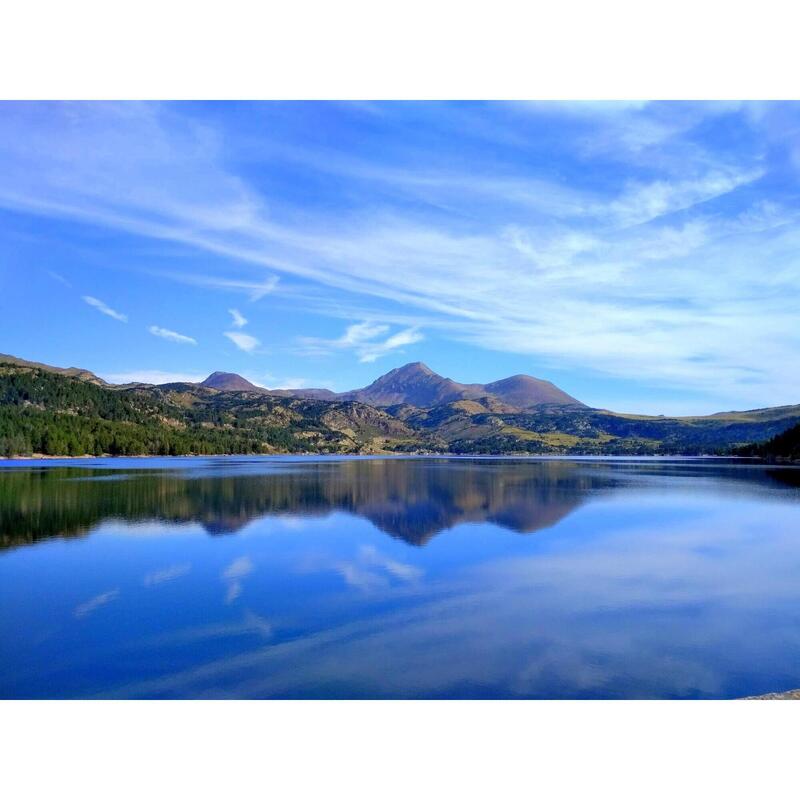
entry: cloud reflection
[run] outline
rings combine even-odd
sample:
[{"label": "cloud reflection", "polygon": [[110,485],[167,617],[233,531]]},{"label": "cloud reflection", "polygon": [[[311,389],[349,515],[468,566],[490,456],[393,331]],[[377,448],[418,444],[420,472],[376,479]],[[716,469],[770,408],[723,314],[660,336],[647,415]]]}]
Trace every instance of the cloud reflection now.
[{"label": "cloud reflection", "polygon": [[188,563],[178,564],[163,569],[150,572],[145,575],[142,582],[144,586],[148,587],[160,584],[187,575],[191,570],[192,565]]},{"label": "cloud reflection", "polygon": [[76,606],[73,613],[76,618],[81,618],[86,616],[106,604],[116,599],[120,593],[120,589],[117,588],[98,594],[86,602]]},{"label": "cloud reflection", "polygon": [[[592,526],[582,527],[559,545],[524,554],[519,550],[430,578],[400,604],[353,608],[355,619],[306,631],[305,635],[224,658],[158,681],[127,687],[122,696],[178,696],[203,694],[254,697],[411,697],[723,697],[770,690],[769,682],[784,674],[782,689],[800,680],[800,548],[797,541],[799,513],[788,514],[783,506],[748,502],[698,505],[687,519],[674,511],[667,500],[648,498],[641,508],[611,503],[597,509]],[[357,586],[372,589],[376,576],[385,578],[380,588],[389,593],[387,560],[366,547],[348,564],[372,575]]]}]

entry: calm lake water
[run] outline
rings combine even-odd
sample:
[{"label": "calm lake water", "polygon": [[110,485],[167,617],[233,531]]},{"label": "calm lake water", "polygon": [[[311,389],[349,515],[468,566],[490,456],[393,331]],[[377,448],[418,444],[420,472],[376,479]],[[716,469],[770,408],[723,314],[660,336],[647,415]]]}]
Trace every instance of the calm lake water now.
[{"label": "calm lake water", "polygon": [[800,688],[800,470],[704,460],[592,460],[287,458],[100,459],[66,462],[0,462],[0,698],[727,698]]}]

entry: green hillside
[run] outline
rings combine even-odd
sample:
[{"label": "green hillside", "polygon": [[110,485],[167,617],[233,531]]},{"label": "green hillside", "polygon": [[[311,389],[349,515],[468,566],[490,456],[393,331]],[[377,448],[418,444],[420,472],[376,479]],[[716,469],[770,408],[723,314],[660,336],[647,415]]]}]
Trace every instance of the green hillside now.
[{"label": "green hillside", "polygon": [[238,392],[224,392],[187,385],[168,387],[112,388],[34,368],[5,364],[0,366],[0,455],[149,455],[298,452],[372,452],[383,435],[400,436],[410,433],[404,425],[384,413],[358,403],[329,403]]}]

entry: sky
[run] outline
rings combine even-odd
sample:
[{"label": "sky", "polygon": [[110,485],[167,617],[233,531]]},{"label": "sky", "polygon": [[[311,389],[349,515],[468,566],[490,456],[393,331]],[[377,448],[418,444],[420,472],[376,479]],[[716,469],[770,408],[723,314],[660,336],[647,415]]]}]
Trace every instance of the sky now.
[{"label": "sky", "polygon": [[236,372],[267,388],[325,387],[340,391],[362,386],[408,361],[423,361],[439,373],[462,382],[490,382],[519,372],[550,380],[590,406],[641,413],[690,414],[800,403],[800,104],[791,102],[514,102],[0,103],[0,352],[61,366],[82,366],[113,382],[199,380],[216,370]]}]

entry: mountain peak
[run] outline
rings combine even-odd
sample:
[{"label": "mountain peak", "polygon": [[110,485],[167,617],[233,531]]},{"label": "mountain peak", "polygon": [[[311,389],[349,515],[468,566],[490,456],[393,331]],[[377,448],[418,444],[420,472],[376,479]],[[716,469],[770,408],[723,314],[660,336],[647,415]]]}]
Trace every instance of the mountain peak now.
[{"label": "mountain peak", "polygon": [[410,362],[400,367],[391,370],[387,375],[391,375],[420,374],[430,376],[437,374],[425,364],[419,361],[414,362]]},{"label": "mountain peak", "polygon": [[260,391],[259,387],[256,386],[238,374],[219,371],[215,371],[198,385],[208,388],[212,388],[224,391]]}]

